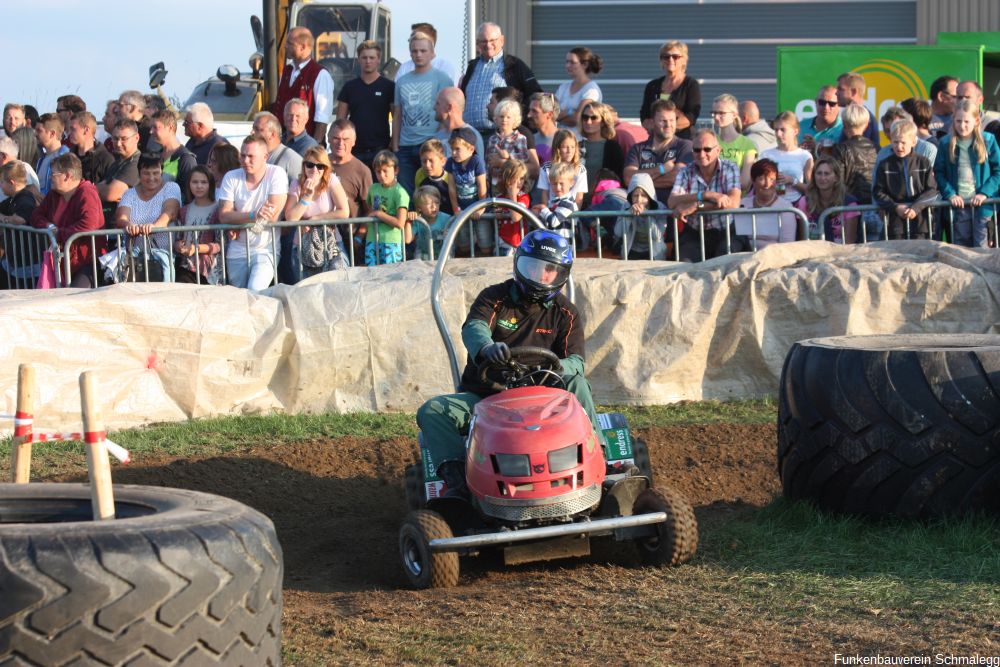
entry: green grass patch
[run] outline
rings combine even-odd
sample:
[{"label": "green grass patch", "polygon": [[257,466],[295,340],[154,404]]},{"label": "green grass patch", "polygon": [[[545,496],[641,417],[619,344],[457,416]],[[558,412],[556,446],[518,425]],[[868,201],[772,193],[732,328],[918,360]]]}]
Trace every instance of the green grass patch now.
[{"label": "green grass patch", "polygon": [[995,616],[1000,612],[1000,594],[995,586],[1000,582],[1000,521],[995,517],[983,516],[927,522],[902,520],[871,521],[824,513],[805,503],[793,503],[780,499],[763,509],[743,512],[737,516],[702,527],[698,561],[708,575],[719,577],[743,595],[786,611],[790,617],[799,615],[803,604],[816,607],[809,612],[832,618],[845,612],[889,609],[938,610],[958,609]]}]

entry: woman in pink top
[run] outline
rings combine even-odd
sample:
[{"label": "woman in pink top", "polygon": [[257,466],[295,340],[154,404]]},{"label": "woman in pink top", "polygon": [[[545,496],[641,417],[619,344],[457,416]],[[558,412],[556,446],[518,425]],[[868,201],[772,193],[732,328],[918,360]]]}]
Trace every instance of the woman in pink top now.
[{"label": "woman in pink top", "polygon": [[[327,154],[322,148],[315,146],[307,150],[303,158],[302,171],[297,181],[291,184],[285,210],[285,219],[289,221],[346,219],[349,215],[347,195],[339,179],[332,171],[331,163]],[[304,276],[308,277],[326,271],[348,266],[340,232],[335,225],[301,226],[300,254]]]}]

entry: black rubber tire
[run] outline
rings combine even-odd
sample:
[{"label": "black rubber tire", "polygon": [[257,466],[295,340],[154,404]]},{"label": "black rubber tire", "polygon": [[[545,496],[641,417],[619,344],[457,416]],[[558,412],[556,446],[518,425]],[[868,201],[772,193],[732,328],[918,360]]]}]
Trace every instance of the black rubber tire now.
[{"label": "black rubber tire", "polygon": [[647,446],[644,440],[638,438],[634,438],[632,444],[633,462],[638,469],[640,474],[648,478],[651,486],[653,486],[653,472]]},{"label": "black rubber tire", "polygon": [[692,507],[682,495],[670,488],[662,487],[658,489],[647,489],[638,495],[633,505],[632,514],[636,515],[654,512],[665,512],[668,518],[664,523],[656,524],[658,537],[635,540],[641,558],[647,565],[666,566],[676,566],[688,562],[697,551],[698,537],[697,521]]},{"label": "black rubber tire", "polygon": [[400,553],[404,571],[410,584],[416,589],[439,588],[448,588],[457,585],[460,572],[459,558],[457,552],[442,552],[434,553],[430,551],[429,542],[434,539],[449,538],[454,537],[451,528],[438,513],[428,510],[417,510],[408,514],[400,530],[399,537]]},{"label": "black rubber tire", "polygon": [[37,665],[154,663],[175,665],[228,664],[281,665],[282,555],[271,520],[256,511],[228,498],[179,489],[125,485],[114,486],[116,520],[92,522],[90,486],[80,484],[0,485],[0,664]]},{"label": "black rubber tire", "polygon": [[409,510],[414,511],[421,509],[425,506],[424,480],[423,467],[422,461],[407,466],[404,471],[404,487],[407,506]]},{"label": "black rubber tire", "polygon": [[808,500],[825,510],[870,517],[941,517],[979,511],[1000,512],[1000,335],[935,334],[931,335],[851,336],[807,340],[794,344],[785,361],[780,380],[777,464],[786,498]]}]

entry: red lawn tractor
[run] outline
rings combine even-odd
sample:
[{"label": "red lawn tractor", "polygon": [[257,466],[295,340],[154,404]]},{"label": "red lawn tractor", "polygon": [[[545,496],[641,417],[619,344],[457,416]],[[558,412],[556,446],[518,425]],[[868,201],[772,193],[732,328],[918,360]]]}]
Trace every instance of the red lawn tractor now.
[{"label": "red lawn tractor", "polygon": [[[445,483],[436,476],[437,462],[431,461],[421,435],[421,461],[406,468],[406,497],[410,510],[399,532],[400,555],[407,579],[416,589],[454,587],[459,579],[459,559],[489,549],[501,549],[506,564],[589,555],[591,539],[602,538],[634,542],[644,562],[655,565],[679,565],[689,560],[696,551],[698,536],[695,516],[689,503],[680,494],[664,487],[654,488],[648,452],[642,440],[633,439],[623,414],[598,414],[604,442],[599,438],[578,399],[562,387],[559,358],[548,349],[513,347],[511,360],[502,364],[480,366],[481,377],[493,383],[500,392],[477,403],[466,444],[466,478],[469,499],[444,497]],[[445,264],[455,237],[472,212],[490,205],[510,208],[541,227],[530,211],[508,200],[484,200],[460,213],[446,239],[435,270],[431,304],[451,360],[454,378],[459,378],[457,353],[445,325],[438,298]]]}]

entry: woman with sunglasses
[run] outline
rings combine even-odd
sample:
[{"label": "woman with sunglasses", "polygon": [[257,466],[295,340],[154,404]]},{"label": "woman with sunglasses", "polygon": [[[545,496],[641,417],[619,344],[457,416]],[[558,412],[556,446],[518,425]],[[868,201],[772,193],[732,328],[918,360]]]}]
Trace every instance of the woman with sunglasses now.
[{"label": "woman with sunglasses", "polygon": [[600,103],[589,103],[584,105],[580,115],[582,137],[580,144],[587,173],[588,191],[583,204],[589,205],[591,196],[597,183],[597,174],[604,168],[614,173],[617,180],[621,181],[624,167],[624,156],[621,147],[615,139],[616,133],[614,127],[612,111],[608,105]]},{"label": "woman with sunglasses", "polygon": [[[349,215],[348,198],[339,178],[333,173],[331,163],[325,150],[317,145],[308,149],[303,157],[302,171],[297,181],[291,184],[285,210],[285,219],[289,221],[346,219]],[[300,247],[304,277],[339,268],[346,268],[348,264],[340,233],[336,225],[315,227],[303,226]]]},{"label": "woman with sunglasses", "polygon": [[600,73],[603,66],[602,58],[585,47],[575,47],[566,54],[565,68],[571,79],[559,86],[555,95],[561,110],[557,120],[560,128],[580,128],[579,117],[582,107],[589,101],[602,102],[602,93],[600,87],[588,75]]},{"label": "woman with sunglasses", "polygon": [[665,73],[664,77],[653,79],[646,85],[640,110],[640,119],[644,128],[648,131],[652,131],[652,105],[657,99],[671,100],[677,106],[677,123],[676,136],[690,140],[692,136],[692,131],[701,110],[701,96],[700,85],[694,78],[687,76],[688,48],[682,41],[670,41],[661,46],[659,53],[660,64]]}]

